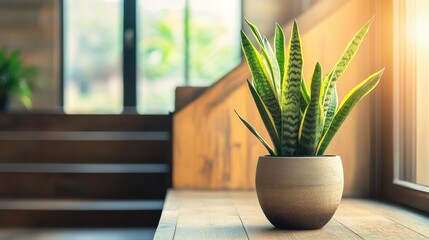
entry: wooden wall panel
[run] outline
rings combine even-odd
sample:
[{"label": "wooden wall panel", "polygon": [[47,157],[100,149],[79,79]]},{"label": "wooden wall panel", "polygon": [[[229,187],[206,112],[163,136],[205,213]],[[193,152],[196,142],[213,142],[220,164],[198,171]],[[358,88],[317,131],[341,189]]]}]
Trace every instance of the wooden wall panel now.
[{"label": "wooden wall panel", "polygon": [[[175,188],[224,189],[254,189],[255,168],[258,156],[266,153],[254,137],[250,135],[232,111],[236,108],[244,117],[254,124],[259,131],[265,133],[244,80],[250,76],[246,65],[242,65],[220,81],[194,102],[175,114],[173,122],[174,135],[173,158],[173,184]],[[320,62],[327,72],[332,68],[353,35],[372,15],[372,6],[369,0],[344,0],[340,1],[320,1],[298,18],[303,42],[305,63],[304,70],[306,79],[310,79],[316,60]],[[370,112],[371,98],[367,97],[355,110],[344,124],[328,149],[327,154],[339,154],[343,160],[345,176],[345,187],[344,192],[346,196],[364,196],[369,194],[371,163],[371,136],[370,131],[371,117]],[[374,71],[374,58],[375,34],[372,30],[363,44],[360,51],[341,80],[338,85],[341,98],[356,84]],[[288,36],[290,29],[290,23],[285,29]]]},{"label": "wooden wall panel", "polygon": [[[254,171],[257,160],[253,157],[265,153],[262,148],[239,121],[233,110],[235,109],[245,117],[251,119],[260,130],[263,124],[257,117],[255,108],[250,101],[250,95],[247,88],[239,79],[246,79],[249,73],[246,65],[241,65],[231,74],[217,84],[201,98],[193,103],[194,107],[188,107],[174,116],[173,134],[176,164],[173,165],[176,187],[211,189],[248,189],[253,187]],[[219,99],[212,98],[219,93],[225,97]]]},{"label": "wooden wall panel", "polygon": [[[21,50],[23,60],[25,64],[39,68],[39,78],[33,93],[33,110],[57,109],[59,103],[60,91],[60,57],[59,53],[60,49],[60,13],[59,0],[0,0],[0,48],[4,47],[10,50],[17,48]],[[19,103],[18,98],[13,98],[11,105],[12,110],[20,110],[25,108]]]}]

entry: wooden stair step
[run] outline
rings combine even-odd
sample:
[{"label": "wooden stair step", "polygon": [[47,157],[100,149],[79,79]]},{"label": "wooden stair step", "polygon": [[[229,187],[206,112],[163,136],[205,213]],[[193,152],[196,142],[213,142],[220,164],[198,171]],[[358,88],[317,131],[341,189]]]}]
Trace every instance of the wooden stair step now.
[{"label": "wooden stair step", "polygon": [[116,163],[171,163],[171,159],[172,153],[170,140],[158,140],[154,141],[138,140],[109,140],[64,140],[60,141],[56,140],[0,140],[0,162],[5,163],[11,162],[16,163]]},{"label": "wooden stair step", "polygon": [[163,204],[163,200],[124,200],[120,201],[106,200],[93,201],[87,200],[63,200],[29,199],[25,200],[19,199],[14,199],[4,200],[0,200],[0,225],[3,227],[149,227],[154,226],[158,223]]},{"label": "wooden stair step", "polygon": [[170,168],[168,164],[0,164],[0,182],[5,183],[0,185],[0,198],[76,198],[99,199],[146,199],[163,198],[167,189],[171,184],[171,179]]},{"label": "wooden stair step", "polygon": [[75,130],[84,131],[171,131],[171,116],[167,115],[149,115],[127,114],[109,114],[95,115],[81,114],[47,113],[34,113],[30,114],[24,113],[9,113],[5,114],[0,114],[0,131],[77,131]]},{"label": "wooden stair step", "polygon": [[0,131],[0,140],[6,141],[9,140],[13,140],[18,141],[22,140],[45,141],[170,141],[170,133],[167,131]]},{"label": "wooden stair step", "polygon": [[50,211],[125,211],[130,211],[134,210],[138,211],[147,210],[162,210],[164,201],[162,200],[83,200],[61,199],[51,200],[53,199],[0,199],[0,210],[27,210]]},{"label": "wooden stair step", "polygon": [[86,164],[78,163],[80,164],[66,163],[0,163],[0,173],[170,173],[170,168],[168,164],[161,163],[155,164],[110,164],[106,163],[96,164]]},{"label": "wooden stair step", "polygon": [[144,227],[132,228],[128,227],[120,228],[105,228],[102,227],[98,228],[4,228],[0,229],[0,239],[17,240],[29,239],[48,240],[86,240],[90,239],[91,240],[153,240],[156,228],[152,227]]}]

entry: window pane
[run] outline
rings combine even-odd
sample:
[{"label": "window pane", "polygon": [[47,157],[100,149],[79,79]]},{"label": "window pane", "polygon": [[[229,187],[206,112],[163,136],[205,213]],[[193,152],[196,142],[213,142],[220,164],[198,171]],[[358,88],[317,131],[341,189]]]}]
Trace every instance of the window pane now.
[{"label": "window pane", "polygon": [[122,110],[123,93],[122,74],[121,66],[122,62],[122,0],[64,0],[64,108],[67,113],[120,113]]},{"label": "window pane", "polygon": [[189,0],[190,8],[190,38],[189,42],[190,46],[190,85],[195,86],[207,86],[218,80],[227,73],[239,64],[241,60],[240,44],[241,14],[241,1],[237,0]]},{"label": "window pane", "polygon": [[397,73],[395,77],[395,124],[396,164],[396,178],[403,181],[429,186],[429,102],[427,98],[429,94],[429,17],[427,14],[429,11],[429,2],[426,0],[403,0],[397,1],[396,32],[396,49],[398,50],[395,57]]},{"label": "window pane", "polygon": [[183,26],[184,0],[140,0],[138,3],[138,22],[137,26],[138,30],[137,44],[138,48],[137,57],[138,70],[137,74],[138,80],[137,84],[138,88],[137,92],[138,112],[143,113],[167,113],[174,110],[174,93],[176,86],[183,85],[184,81],[183,34],[184,29]]},{"label": "window pane", "polygon": [[[185,0],[138,0],[138,7],[138,101],[138,112],[143,113],[167,113],[174,110],[175,87],[187,85],[196,86],[206,86],[210,85],[239,64],[241,60],[239,37],[241,25],[241,0],[210,0],[202,1],[188,0],[189,12],[189,38],[185,39]],[[187,44],[189,52],[185,54]],[[189,75],[189,79],[185,79],[185,75]],[[189,66],[184,63],[189,61]]]}]

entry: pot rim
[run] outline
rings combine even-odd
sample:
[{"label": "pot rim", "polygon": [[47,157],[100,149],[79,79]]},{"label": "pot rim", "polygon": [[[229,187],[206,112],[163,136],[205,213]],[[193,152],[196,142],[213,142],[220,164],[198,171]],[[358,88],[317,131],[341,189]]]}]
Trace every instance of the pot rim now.
[{"label": "pot rim", "polygon": [[338,155],[330,155],[312,156],[307,156],[303,155],[299,156],[278,156],[264,155],[260,155],[259,158],[270,159],[297,159],[295,158],[304,159],[309,159],[326,158],[333,159],[341,156]]}]

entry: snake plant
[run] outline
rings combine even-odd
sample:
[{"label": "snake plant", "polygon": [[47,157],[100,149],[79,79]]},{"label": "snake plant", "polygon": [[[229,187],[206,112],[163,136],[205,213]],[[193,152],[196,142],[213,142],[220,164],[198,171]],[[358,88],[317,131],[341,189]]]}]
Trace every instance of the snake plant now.
[{"label": "snake plant", "polygon": [[359,101],[376,87],[383,73],[383,69],[369,76],[349,92],[338,107],[338,99],[336,84],[354,57],[373,20],[372,18],[357,32],[346,48],[342,56],[329,73],[324,77],[321,65],[316,63],[309,88],[305,83],[302,70],[303,66],[302,46],[301,39],[297,23],[294,21],[287,49],[283,29],[276,24],[273,48],[267,38],[262,36],[256,26],[247,20],[246,21],[257,43],[253,44],[247,35],[241,30],[241,46],[254,81],[247,81],[252,96],[272,143],[273,147],[258,133],[256,129],[236,112],[241,121],[261,142],[272,156],[308,156],[323,155],[327,147],[352,109]]}]

